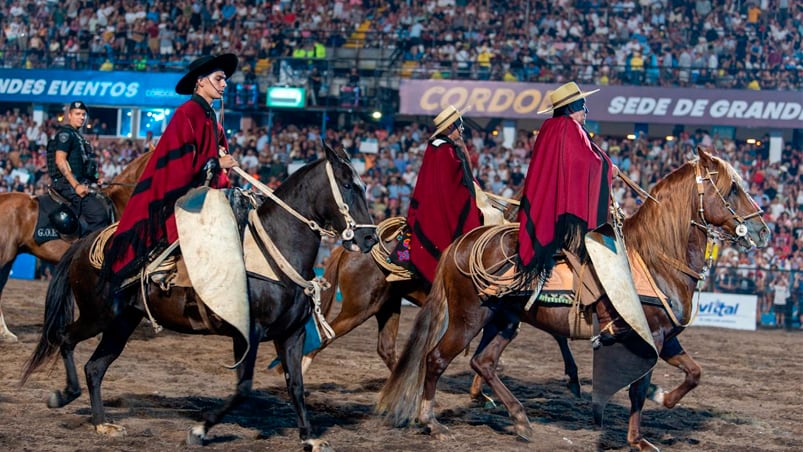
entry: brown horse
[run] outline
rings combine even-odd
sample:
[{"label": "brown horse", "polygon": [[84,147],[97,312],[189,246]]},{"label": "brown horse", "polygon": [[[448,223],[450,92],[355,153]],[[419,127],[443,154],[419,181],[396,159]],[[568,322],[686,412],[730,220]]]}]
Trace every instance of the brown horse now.
[{"label": "brown horse", "polygon": [[[335,335],[332,339],[322,341],[321,346],[305,356],[305,366],[309,365],[316,355],[338,338],[346,334],[372,317],[376,318],[378,326],[377,352],[388,368],[392,370],[396,363],[396,340],[398,332],[402,299],[410,301],[419,306],[423,305],[430,288],[426,281],[419,278],[390,282],[386,280],[386,274],[369,254],[350,252],[342,247],[338,247],[332,253],[325,266],[324,278],[332,284],[331,288],[322,293],[321,308],[328,319],[334,304],[335,296],[338,286],[343,299],[338,314],[330,323]],[[566,338],[562,336],[552,335],[559,345],[564,362],[564,370],[569,379],[567,386],[575,396],[579,396],[580,392],[578,370]],[[471,387],[471,397],[477,399],[481,396],[479,384]]]},{"label": "brown horse", "polygon": [[[99,433],[125,432],[120,426],[107,423],[101,395],[101,385],[107,369],[122,352],[129,338],[148,310],[158,324],[175,331],[190,334],[214,334],[232,337],[235,360],[241,360],[237,370],[238,380],[234,394],[218,409],[204,416],[205,422],[192,428],[186,437],[189,444],[202,444],[209,429],[218,423],[226,413],[244,401],[250,393],[258,347],[261,341],[273,341],[284,368],[288,392],[296,411],[300,436],[305,440],[313,434],[305,403],[301,363],[306,324],[314,310],[309,296],[321,288],[314,278],[313,267],[323,232],[333,236],[339,233],[345,245],[367,253],[376,242],[375,230],[368,209],[364,186],[344,151],[336,152],[326,145],[326,157],[304,166],[288,177],[256,211],[256,218],[248,226],[253,231],[264,231],[257,242],[270,267],[276,269],[277,279],[248,275],[248,302],[250,324],[242,334],[234,325],[217,316],[191,287],[174,286],[165,291],[151,281],[120,290],[117,295],[127,302],[126,307],[119,315],[113,315],[103,293],[97,288],[110,285],[91,262],[95,234],[85,237],[72,246],[59,264],[47,292],[44,329],[39,343],[23,373],[23,382],[59,350],[66,368],[67,384],[64,390],[55,390],[47,404],[53,408],[65,406],[81,394],[73,356],[77,344],[102,332],[102,338],[84,368],[92,411],[91,421]],[[75,304],[81,310],[78,320],[72,319]],[[235,207],[235,216],[242,216],[243,204]]]},{"label": "brown horse", "polygon": [[[38,245],[34,238],[34,233],[39,217],[39,198],[18,192],[0,193],[0,214],[4,219],[2,229],[0,229],[0,297],[9,277],[12,265],[18,254],[29,253],[44,261],[54,263],[59,261],[72,242],[64,239],[51,240]],[[113,206],[115,218],[119,217],[128,201],[136,183],[152,153],[148,152],[139,156],[123,169],[121,173],[101,189],[101,193],[109,198]],[[0,303],[0,342],[14,342],[18,339],[6,326]]]},{"label": "brown horse", "polygon": [[[448,365],[482,329],[487,347],[476,350],[470,365],[487,382],[513,418],[517,435],[528,440],[534,433],[522,405],[496,375],[495,368],[499,356],[514,337],[521,320],[552,333],[566,336],[570,334],[570,307],[541,304],[540,300],[529,310],[523,310],[529,294],[516,293],[502,298],[480,297],[471,276],[465,273],[473,244],[489,228],[478,228],[452,244],[441,258],[432,291],[416,319],[414,329],[399,361],[381,392],[377,409],[398,426],[417,419],[436,435],[446,435],[447,429],[435,420],[434,399],[437,381]],[[641,304],[656,348],[661,355],[671,351],[664,348],[691,321],[694,311],[692,296],[707,266],[706,247],[721,239],[732,241],[741,247],[766,246],[770,233],[762,219],[760,210],[743,188],[741,179],[728,163],[699,149],[698,158],[685,164],[658,182],[650,192],[654,200],[647,200],[633,216],[625,220],[623,229],[628,248],[639,253],[658,287],[670,300],[669,305]],[[613,325],[615,334],[604,335],[594,351],[594,419],[601,423],[605,399],[596,400],[598,388],[617,376],[619,359],[630,353],[637,358],[647,354],[633,338],[632,330],[615,321],[617,314],[604,291],[591,307],[600,325]],[[641,450],[656,450],[640,433],[641,412],[649,390],[652,370],[618,383],[612,393],[628,384],[631,406],[627,440],[630,445]],[[516,253],[516,234],[499,234],[491,238],[481,257],[486,269]],[[674,342],[672,353],[682,353],[679,343]]]}]

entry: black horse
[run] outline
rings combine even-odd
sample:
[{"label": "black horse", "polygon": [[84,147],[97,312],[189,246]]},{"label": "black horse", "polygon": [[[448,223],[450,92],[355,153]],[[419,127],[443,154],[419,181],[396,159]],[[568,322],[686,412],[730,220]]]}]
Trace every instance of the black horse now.
[{"label": "black horse", "polygon": [[[226,335],[232,337],[235,360],[242,360],[237,370],[238,379],[235,393],[219,408],[204,415],[205,422],[191,429],[187,441],[192,444],[202,444],[210,428],[219,422],[227,412],[242,402],[250,394],[259,341],[273,341],[285,370],[288,392],[296,410],[301,439],[308,439],[313,435],[305,404],[301,362],[306,324],[314,310],[308,292],[300,284],[313,281],[315,277],[313,268],[323,232],[338,231],[347,247],[367,253],[377,241],[367,205],[364,186],[345,153],[326,147],[326,157],[303,167],[288,178],[257,210],[258,220],[284,260],[262,250],[271,266],[277,270],[278,281],[248,275],[248,295],[250,307],[250,348],[244,336],[232,325],[218,318],[208,321],[210,314],[203,315],[204,305],[192,288],[173,287],[167,292],[152,283],[146,283],[147,307],[155,320],[162,326],[181,333]],[[81,240],[71,247],[57,267],[47,293],[44,328],[38,345],[24,371],[22,382],[59,349],[66,367],[67,385],[64,391],[55,391],[48,402],[50,408],[65,406],[81,394],[73,357],[74,348],[80,342],[101,333],[102,339],[84,369],[92,408],[92,422],[100,433],[124,433],[123,427],[107,423],[101,395],[101,384],[107,369],[123,350],[126,343],[146,312],[139,283],[121,293],[128,299],[127,307],[117,316],[112,315],[105,299],[96,288],[107,283],[89,261],[95,234]],[[74,304],[80,309],[80,316],[74,321]],[[198,322],[205,318],[207,327],[199,329]]]}]

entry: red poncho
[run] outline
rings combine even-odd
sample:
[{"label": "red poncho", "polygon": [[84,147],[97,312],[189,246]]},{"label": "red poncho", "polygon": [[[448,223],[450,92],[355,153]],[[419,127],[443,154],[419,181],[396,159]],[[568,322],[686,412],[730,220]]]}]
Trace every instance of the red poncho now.
[{"label": "red poncho", "polygon": [[608,215],[612,163],[606,154],[590,140],[587,133],[577,121],[567,116],[546,119],[535,142],[531,160],[525,181],[518,219],[520,223],[519,236],[519,255],[521,263],[526,270],[536,272],[553,267],[552,257],[559,249],[567,249],[585,258],[584,237],[585,233],[605,223]]},{"label": "red poncho", "polygon": [[418,272],[430,282],[434,279],[436,266],[442,252],[454,239],[481,225],[482,221],[481,213],[476,203],[472,176],[464,153],[456,149],[455,144],[444,137],[437,137],[428,144],[414,190],[407,218],[411,231],[410,260]]},{"label": "red poncho", "polygon": [[[192,188],[203,185],[205,178],[203,167],[208,160],[219,157],[218,146],[229,148],[222,128],[217,122],[214,111],[201,97],[193,96],[191,100],[177,108],[144,170],[124,211],[106,254],[105,266],[119,282],[137,271],[145,264],[149,253],[160,243],[171,243],[178,239],[174,213],[175,202]],[[228,186],[228,178],[222,173],[210,185],[216,188]]]}]

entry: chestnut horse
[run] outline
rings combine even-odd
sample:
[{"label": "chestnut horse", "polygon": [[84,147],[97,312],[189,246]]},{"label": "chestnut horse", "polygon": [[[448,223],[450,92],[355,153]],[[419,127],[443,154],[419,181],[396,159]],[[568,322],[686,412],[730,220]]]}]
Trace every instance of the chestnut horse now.
[{"label": "chestnut horse", "polygon": [[[225,414],[245,400],[251,390],[258,345],[263,341],[273,341],[284,368],[288,393],[296,411],[300,436],[306,440],[313,434],[305,405],[301,362],[306,323],[313,311],[310,295],[318,288],[313,267],[323,233],[333,236],[339,233],[349,248],[367,253],[376,242],[375,231],[366,201],[365,188],[344,151],[335,152],[326,146],[326,157],[301,168],[285,180],[256,210],[258,219],[248,226],[255,229],[263,228],[268,238],[258,242],[269,264],[278,274],[277,280],[248,275],[248,298],[250,314],[249,338],[245,337],[232,325],[206,312],[201,299],[192,288],[173,286],[166,292],[151,282],[124,289],[118,295],[129,301],[127,307],[115,318],[98,288],[108,284],[90,262],[90,253],[95,235],[90,235],[74,244],[57,267],[46,297],[45,323],[39,343],[24,371],[23,382],[60,349],[67,373],[67,387],[62,391],[55,391],[48,402],[49,407],[62,407],[78,397],[81,391],[73,358],[74,347],[80,342],[103,332],[102,338],[84,368],[89,392],[92,412],[91,421],[99,433],[125,432],[122,427],[107,423],[101,395],[101,385],[107,369],[122,352],[130,336],[143,318],[146,308],[142,295],[147,293],[147,308],[159,324],[174,331],[190,334],[214,334],[232,337],[235,360],[241,360],[237,370],[237,384],[234,394],[218,409],[204,416],[205,422],[192,428],[186,437],[189,444],[202,444],[209,429],[218,423]],[[77,303],[81,316],[73,321],[73,310]]]},{"label": "chestnut horse", "polygon": [[[339,286],[342,297],[342,302],[338,314],[330,323],[335,335],[332,339],[322,341],[321,347],[305,355],[305,369],[316,355],[338,338],[346,334],[372,317],[375,317],[378,325],[377,352],[388,368],[392,370],[396,363],[396,340],[398,331],[402,298],[422,307],[430,288],[429,284],[421,278],[390,282],[386,280],[386,274],[369,254],[350,252],[342,247],[337,247],[332,253],[325,266],[324,278],[332,284],[331,288],[322,292],[321,309],[328,318],[333,307],[336,292]],[[564,362],[564,370],[569,379],[567,386],[575,396],[580,396],[580,386],[577,367],[566,337],[553,335],[559,346]],[[474,384],[471,389],[471,397],[475,399],[480,397],[480,384]]]},{"label": "chestnut horse", "polygon": [[[34,239],[34,233],[39,217],[39,198],[18,192],[0,193],[0,215],[4,218],[3,225],[0,229],[0,301],[2,296],[2,292],[8,280],[13,262],[19,253],[29,253],[44,261],[54,263],[58,262],[72,242],[62,239],[51,240],[39,245]],[[119,218],[151,154],[147,152],[139,156],[124,168],[122,172],[109,183],[102,186],[101,193],[109,198],[113,206],[115,218]],[[0,303],[0,342],[15,342],[18,338],[7,328]]]},{"label": "chestnut horse", "polygon": [[[471,276],[466,274],[472,246],[489,228],[483,226],[455,241],[442,256],[428,300],[417,316],[413,331],[397,365],[381,391],[377,410],[398,426],[417,420],[437,436],[447,435],[447,429],[436,420],[434,411],[436,383],[448,365],[482,329],[488,346],[477,350],[471,360],[471,366],[488,384],[504,404],[513,419],[515,430],[522,439],[530,439],[533,431],[522,405],[496,375],[495,368],[499,356],[515,336],[520,320],[551,333],[566,336],[570,334],[570,307],[537,304],[527,311],[523,308],[530,294],[515,293],[501,298],[480,297]],[[665,344],[674,344],[670,353],[684,353],[678,343],[670,341],[685,328],[694,316],[693,294],[709,263],[705,248],[722,239],[732,241],[740,247],[766,246],[771,233],[761,218],[761,211],[744,189],[740,178],[729,164],[698,148],[698,158],[686,163],[659,181],[650,192],[655,201],[647,200],[634,215],[624,220],[623,229],[628,248],[639,253],[659,289],[670,299],[669,305],[642,304],[657,352],[665,356]],[[616,378],[618,361],[635,342],[625,327],[595,348],[593,386],[596,397],[598,384],[603,385],[607,380],[597,375]],[[627,439],[630,446],[643,450],[657,450],[640,432],[641,412],[649,390],[652,369],[633,380],[619,382],[614,392],[630,383],[629,394],[631,405]],[[498,234],[490,238],[481,258],[486,268],[516,254],[517,234]],[[592,307],[601,326],[618,318],[606,294],[602,293]],[[601,423],[604,404],[592,397],[595,421]],[[632,349],[632,357],[647,355],[643,350]],[[608,353],[605,349],[616,350],[619,355]],[[597,366],[607,372],[597,374]]]}]

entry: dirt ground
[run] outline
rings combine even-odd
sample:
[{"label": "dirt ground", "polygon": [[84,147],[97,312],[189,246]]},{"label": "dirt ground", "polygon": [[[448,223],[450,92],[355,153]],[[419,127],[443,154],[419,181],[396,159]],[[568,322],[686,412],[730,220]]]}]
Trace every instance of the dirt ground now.
[{"label": "dirt ground", "polygon": [[[504,381],[524,405],[536,432],[533,443],[519,442],[510,432],[511,423],[504,409],[470,404],[467,392],[472,377],[466,356],[456,359],[439,383],[438,418],[451,429],[454,439],[441,441],[422,434],[417,428],[398,429],[385,426],[372,412],[377,393],[388,373],[375,351],[375,323],[369,322],[335,343],[318,357],[305,379],[309,412],[320,437],[329,441],[336,451],[549,451],[628,450],[626,439],[628,403],[626,391],[620,391],[606,409],[606,426],[601,430],[591,425],[591,348],[586,342],[573,342],[583,388],[582,398],[576,399],[567,391],[557,348],[551,337],[526,325],[503,357]],[[45,282],[11,280],[4,293],[3,308],[8,324],[21,340],[15,344],[0,344],[0,451],[110,451],[183,449],[187,429],[199,422],[203,410],[217,406],[233,389],[236,376],[222,365],[233,363],[228,339],[220,337],[190,336],[167,332],[156,335],[143,324],[108,373],[103,388],[109,416],[128,430],[125,437],[113,438],[96,435],[89,422],[89,402],[86,393],[66,408],[51,410],[44,403],[52,390],[63,386],[64,372],[60,361],[34,375],[25,387],[18,387],[20,371],[38,339],[42,323]],[[680,340],[703,368],[702,384],[671,411],[648,403],[643,422],[644,435],[664,450],[725,450],[732,451],[803,450],[803,399],[800,392],[803,373],[803,334],[797,331],[765,330],[746,332],[696,327],[683,333]],[[254,386],[254,397],[211,431],[207,450],[238,450],[302,451],[283,378],[265,369],[273,357],[273,345],[262,344]],[[667,389],[681,382],[681,372],[661,362],[656,368],[653,381]],[[81,367],[97,342],[93,339],[78,346],[77,361]],[[417,308],[404,308],[401,330],[405,338]]]}]

